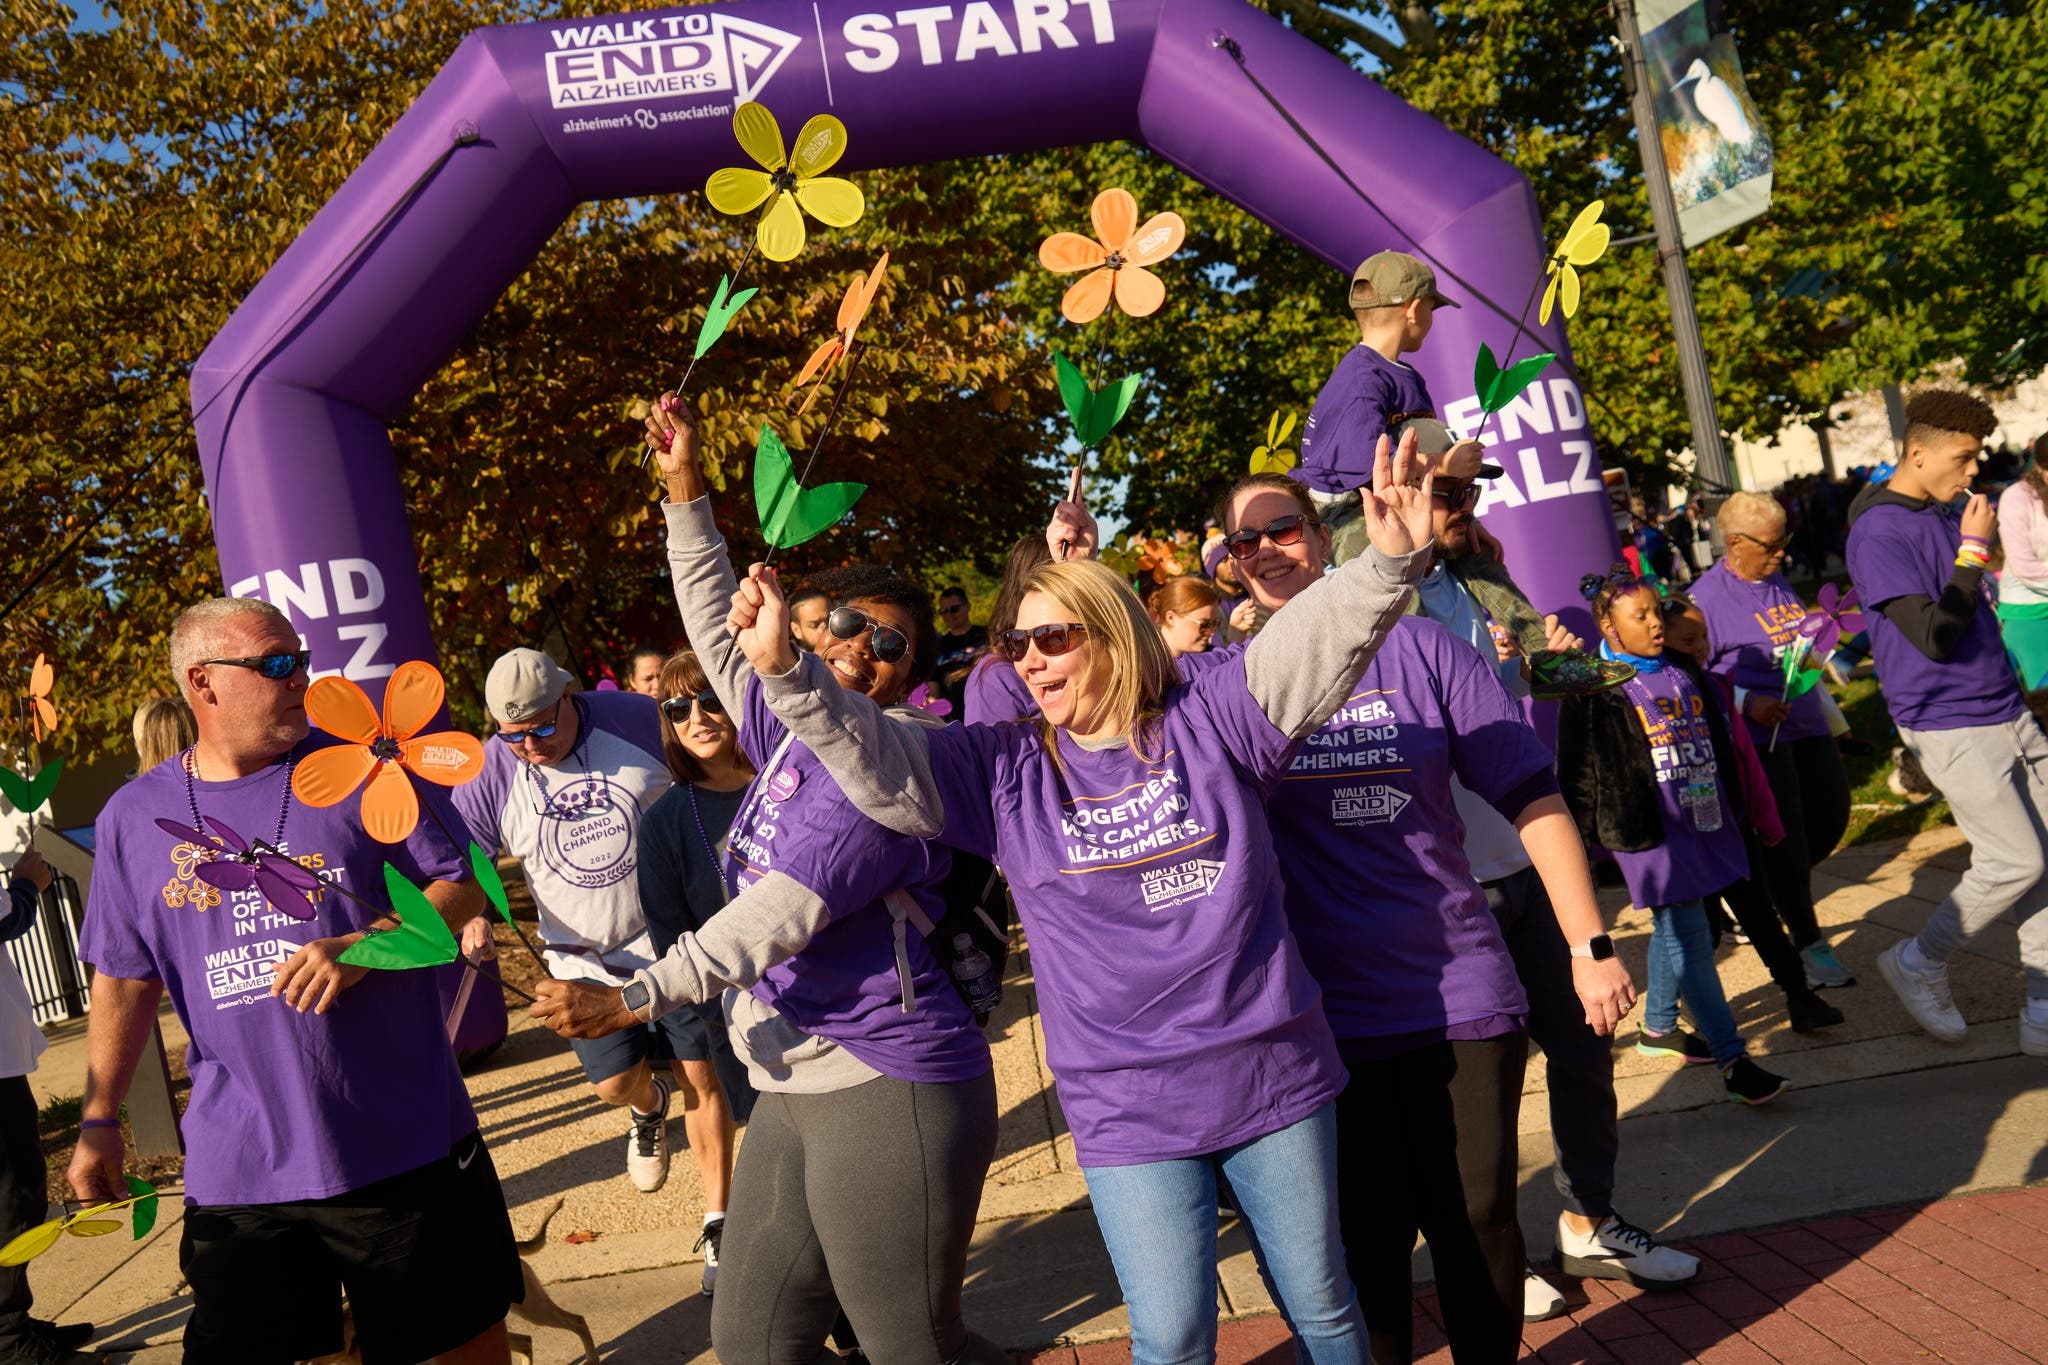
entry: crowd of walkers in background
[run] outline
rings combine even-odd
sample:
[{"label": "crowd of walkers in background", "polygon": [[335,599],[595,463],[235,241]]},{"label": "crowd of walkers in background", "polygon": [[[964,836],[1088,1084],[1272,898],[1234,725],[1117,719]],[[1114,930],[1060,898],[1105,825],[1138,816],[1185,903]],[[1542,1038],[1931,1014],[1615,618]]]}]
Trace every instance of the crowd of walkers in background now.
[{"label": "crowd of walkers in background", "polygon": [[[1824,686],[1792,692],[1784,665],[1810,615],[1784,568],[1847,560],[1892,718],[1973,845],[1971,869],[1918,935],[1883,955],[1881,975],[1932,1037],[1964,1037],[1944,964],[1999,914],[2021,915],[2023,1051],[2048,1056],[2048,750],[2007,651],[2048,617],[2040,474],[2006,513],[2009,595],[1991,604],[1994,509],[1974,487],[1990,410],[1959,392],[1918,394],[1887,477],[1639,515],[1623,561],[1584,583],[1589,636],[1532,606],[1473,512],[1499,465],[1438,422],[1411,353],[1446,300],[1421,261],[1388,251],[1361,264],[1349,292],[1359,336],[1318,397],[1294,476],[1259,472],[1220,487],[1200,572],[1132,590],[1078,501],[1021,530],[982,625],[961,587],[931,593],[893,566],[847,564],[797,589],[727,556],[687,405],[665,398],[647,417],[684,650],[639,650],[601,692],[531,648],[498,658],[483,688],[495,731],[476,782],[419,794],[427,820],[396,846],[369,839],[353,805],[295,801],[295,767],[334,768],[336,741],[307,734],[305,652],[282,612],[253,598],[204,601],[177,619],[169,659],[196,728],[107,805],[80,955],[96,967],[83,1135],[68,1178],[84,1199],[122,1189],[121,1098],[166,992],[193,1038],[182,1265],[193,1294],[188,1360],[298,1359],[335,1349],[344,1286],[364,1359],[500,1364],[522,1280],[502,1194],[425,974],[354,969],[339,954],[393,918],[323,895],[309,924],[270,923],[258,892],[221,897],[179,825],[224,821],[368,896],[389,863],[462,935],[483,907],[463,843],[517,856],[538,913],[535,1018],[569,1040],[596,1100],[625,1109],[625,1177],[643,1191],[666,1182],[676,1106],[706,1195],[698,1240],[717,1356],[728,1365],[812,1365],[825,1350],[893,1365],[1004,1361],[965,1321],[961,1286],[998,1126],[989,1022],[1018,929],[1027,937],[1047,1059],[1143,1365],[1214,1361],[1218,1209],[1234,1209],[1305,1361],[1397,1365],[1412,1358],[1411,1251],[1428,1243],[1453,1356],[1464,1365],[1513,1361],[1523,1322],[1564,1311],[1556,1285],[1530,1266],[1518,1209],[1518,1119],[1530,1044],[1545,1051],[1558,1195],[1556,1271],[1661,1290],[1690,1281],[1700,1265],[1623,1215],[1613,1043],[1714,1076],[1732,1103],[1761,1106],[1788,1089],[1737,1026],[1715,964],[1717,928],[1731,914],[1805,1032],[1840,1025],[1851,974],[1816,915],[1811,875],[1848,826],[1842,716]],[[1611,862],[1652,929],[1641,997],[1595,900],[1595,862]],[[231,921],[254,916],[274,940],[275,973],[239,971]],[[35,1360],[75,1358],[43,1327]]]}]

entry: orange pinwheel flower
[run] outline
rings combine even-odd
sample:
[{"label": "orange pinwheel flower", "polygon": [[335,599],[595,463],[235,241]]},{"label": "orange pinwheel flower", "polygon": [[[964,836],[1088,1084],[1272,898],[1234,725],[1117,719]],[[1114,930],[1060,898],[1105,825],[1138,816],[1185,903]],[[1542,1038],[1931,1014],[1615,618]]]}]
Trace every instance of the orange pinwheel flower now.
[{"label": "orange pinwheel flower", "polygon": [[889,257],[886,250],[866,278],[856,277],[850,284],[837,312],[837,329],[833,337],[816,350],[793,382],[792,388],[800,388],[815,376],[817,380],[797,411],[799,416],[805,411],[839,365],[851,352],[857,331],[882,282]]},{"label": "orange pinwheel flower", "polygon": [[58,725],[58,713],[50,698],[54,680],[54,668],[40,652],[31,670],[30,684],[26,695],[30,703],[30,713],[37,741],[41,741],[46,731],[53,733]]},{"label": "orange pinwheel flower", "polygon": [[451,788],[480,776],[484,765],[483,743],[469,735],[450,730],[416,738],[416,732],[439,712],[445,693],[444,679],[432,664],[413,660],[399,666],[387,682],[382,719],[361,686],[338,676],[315,680],[305,695],[306,712],[313,724],[349,742],[314,751],[293,767],[293,791],[311,807],[335,805],[366,782],[360,807],[365,830],[381,843],[400,843],[414,831],[421,811],[407,772]]},{"label": "orange pinwheel flower", "polygon": [[1146,267],[1162,261],[1179,249],[1185,238],[1185,223],[1175,212],[1160,213],[1139,225],[1136,199],[1125,189],[1111,188],[1096,196],[1090,212],[1097,239],[1070,232],[1057,232],[1042,242],[1038,256],[1043,266],[1059,274],[1093,269],[1067,290],[1060,310],[1069,321],[1082,325],[1098,317],[1112,300],[1130,317],[1148,316],[1164,304],[1165,284]]}]

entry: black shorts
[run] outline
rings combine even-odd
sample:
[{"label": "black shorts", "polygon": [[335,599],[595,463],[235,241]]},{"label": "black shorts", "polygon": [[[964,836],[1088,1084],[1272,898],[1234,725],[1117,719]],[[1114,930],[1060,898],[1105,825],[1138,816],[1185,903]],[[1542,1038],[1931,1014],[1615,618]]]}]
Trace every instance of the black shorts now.
[{"label": "black shorts", "polygon": [[715,1041],[723,1041],[722,1019],[715,1031],[700,1007],[682,1006],[647,1024],[638,1024],[597,1039],[571,1039],[571,1045],[590,1083],[596,1084],[626,1073],[645,1060],[658,1069],[670,1061],[711,1061]]},{"label": "black shorts", "polygon": [[510,1304],[523,1299],[523,1280],[504,1196],[491,1158],[478,1133],[461,1138],[446,1157],[342,1195],[299,1203],[192,1207],[184,1213],[180,1266],[193,1291],[193,1312],[183,1335],[185,1365],[262,1365],[308,1359],[342,1349],[342,1293],[345,1289],[364,1365],[413,1365],[464,1344],[503,1319]]}]

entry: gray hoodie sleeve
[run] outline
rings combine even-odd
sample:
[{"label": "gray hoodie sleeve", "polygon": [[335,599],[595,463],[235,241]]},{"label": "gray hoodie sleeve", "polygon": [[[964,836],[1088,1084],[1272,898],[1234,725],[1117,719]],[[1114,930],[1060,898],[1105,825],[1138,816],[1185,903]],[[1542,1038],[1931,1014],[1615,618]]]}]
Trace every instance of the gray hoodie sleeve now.
[{"label": "gray hoodie sleeve", "polygon": [[829,913],[823,900],[786,875],[770,872],[741,892],[697,931],[684,934],[666,955],[634,976],[648,986],[652,997],[644,1016],[649,1022],[679,1007],[713,1001],[729,986],[744,990],[752,986],[771,968],[801,951],[828,921]]},{"label": "gray hoodie sleeve", "polygon": [[727,713],[736,720],[744,714],[745,685],[752,668],[725,624],[737,586],[725,544],[716,529],[708,496],[685,504],[665,502],[661,505],[667,522],[667,550],[674,593],[687,637]]},{"label": "gray hoodie sleeve", "polygon": [[945,828],[944,804],[933,772],[927,727],[891,718],[868,697],[839,686],[822,660],[806,653],[788,673],[762,677],[763,696],[778,719],[813,752],[855,807],[882,826],[918,838],[934,838]]},{"label": "gray hoodie sleeve", "polygon": [[1428,569],[1431,556],[1428,547],[1396,559],[1370,548],[1303,592],[1275,614],[1246,648],[1245,663],[1248,691],[1271,723],[1290,738],[1299,739],[1320,728],[1345,703],[1378,649],[1402,615],[1413,588]]}]

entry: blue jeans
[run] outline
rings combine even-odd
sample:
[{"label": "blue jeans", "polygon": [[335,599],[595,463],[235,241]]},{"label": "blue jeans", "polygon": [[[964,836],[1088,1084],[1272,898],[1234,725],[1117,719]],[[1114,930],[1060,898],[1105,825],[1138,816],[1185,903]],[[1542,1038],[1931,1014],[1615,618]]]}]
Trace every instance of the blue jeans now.
[{"label": "blue jeans", "polygon": [[1207,1156],[1126,1166],[1084,1168],[1094,1210],[1125,1298],[1131,1323],[1133,1365],[1204,1365],[1215,1360],[1217,1323],[1217,1172],[1226,1174],[1246,1221],[1262,1232],[1261,1245],[1283,1310],[1314,1365],[1369,1365],[1364,1319],[1346,1267],[1338,1219],[1335,1105],[1326,1105],[1316,1113],[1276,1132]]},{"label": "blue jeans", "polygon": [[1725,1066],[1745,1052],[1714,963],[1712,938],[1704,902],[1696,899],[1652,908],[1653,930],[1649,947],[1648,991],[1645,1012],[1646,1026],[1660,1034],[1677,1028],[1681,998],[1692,1015],[1694,1023],[1718,1064]]}]

